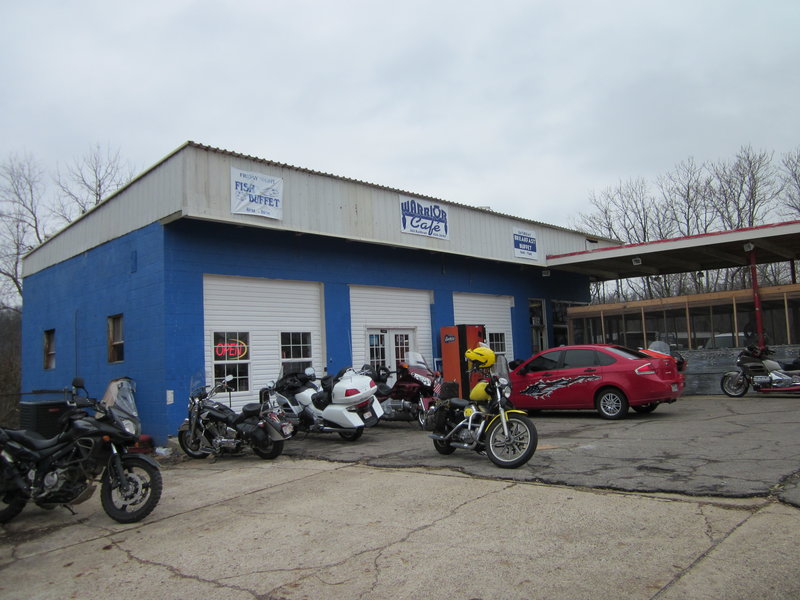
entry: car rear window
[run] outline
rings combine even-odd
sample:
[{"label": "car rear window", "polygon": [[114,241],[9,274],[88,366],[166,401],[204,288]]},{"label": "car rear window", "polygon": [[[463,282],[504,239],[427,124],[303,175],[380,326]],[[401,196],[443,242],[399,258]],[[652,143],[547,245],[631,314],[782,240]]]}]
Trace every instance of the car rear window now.
[{"label": "car rear window", "polygon": [[622,358],[625,358],[631,360],[637,359],[648,358],[648,355],[644,354],[640,352],[629,348],[618,346],[606,347],[606,350]]}]

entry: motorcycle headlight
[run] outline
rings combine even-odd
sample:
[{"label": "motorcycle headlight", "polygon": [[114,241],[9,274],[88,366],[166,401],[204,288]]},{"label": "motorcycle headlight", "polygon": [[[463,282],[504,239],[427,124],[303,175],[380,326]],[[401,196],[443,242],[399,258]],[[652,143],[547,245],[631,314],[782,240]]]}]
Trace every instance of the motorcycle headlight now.
[{"label": "motorcycle headlight", "polygon": [[427,377],[414,373],[413,372],[413,377],[423,385],[427,387],[431,387],[433,385],[432,384],[431,380]]},{"label": "motorcycle headlight", "polygon": [[131,420],[127,419],[121,419],[121,423],[127,432],[133,435],[138,435],[137,427],[136,423]]},{"label": "motorcycle headlight", "polygon": [[509,381],[504,378],[498,378],[498,384],[501,390],[502,395],[506,398],[510,398],[512,389]]}]

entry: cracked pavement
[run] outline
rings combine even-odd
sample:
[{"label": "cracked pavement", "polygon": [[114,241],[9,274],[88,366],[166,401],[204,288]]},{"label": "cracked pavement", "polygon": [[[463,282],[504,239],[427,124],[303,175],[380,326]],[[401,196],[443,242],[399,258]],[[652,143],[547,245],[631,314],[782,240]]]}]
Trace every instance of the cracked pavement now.
[{"label": "cracked pavement", "polygon": [[591,413],[540,413],[533,417],[539,431],[539,448],[529,464],[517,470],[496,469],[485,456],[461,450],[449,456],[438,455],[426,434],[408,423],[386,423],[367,431],[355,444],[327,434],[288,442],[283,456],[268,462],[249,455],[202,461],[164,461],[164,493],[157,509],[142,523],[124,526],[109,519],[100,507],[99,494],[70,512],[29,507],[0,533],[0,598],[109,598],[131,594],[168,599],[435,598],[563,598],[575,599],[800,598],[800,512],[797,500],[800,398],[750,397],[738,400],[715,397],[691,397],[621,422],[602,421]]}]

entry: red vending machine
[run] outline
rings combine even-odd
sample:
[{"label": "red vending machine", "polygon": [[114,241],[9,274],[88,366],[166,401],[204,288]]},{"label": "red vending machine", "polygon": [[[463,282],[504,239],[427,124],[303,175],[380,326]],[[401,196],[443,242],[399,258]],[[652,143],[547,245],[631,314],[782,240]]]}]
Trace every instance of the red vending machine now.
[{"label": "red vending machine", "polygon": [[484,325],[478,325],[460,324],[462,325],[446,326],[441,328],[442,375],[445,382],[456,382],[458,386],[458,397],[467,398],[474,382],[471,382],[467,370],[467,362],[464,356],[467,349],[476,347],[480,343],[486,343],[486,333]]}]

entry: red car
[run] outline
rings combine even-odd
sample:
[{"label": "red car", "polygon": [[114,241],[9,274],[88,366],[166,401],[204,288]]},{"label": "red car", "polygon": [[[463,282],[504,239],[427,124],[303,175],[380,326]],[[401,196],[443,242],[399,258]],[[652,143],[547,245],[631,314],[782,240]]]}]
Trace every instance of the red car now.
[{"label": "red car", "polygon": [[517,366],[510,373],[512,391],[510,399],[516,409],[594,409],[605,419],[623,419],[630,408],[642,413],[650,413],[662,402],[674,402],[684,390],[684,375],[679,372],[675,359],[666,355],[655,356],[618,345],[579,345],[558,347],[540,352]]}]

